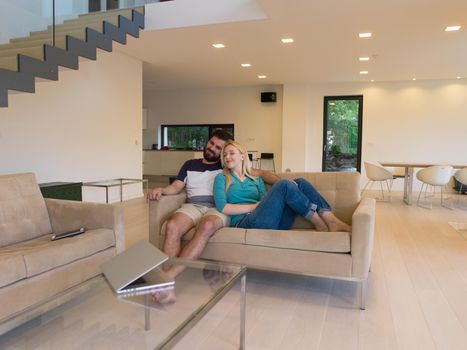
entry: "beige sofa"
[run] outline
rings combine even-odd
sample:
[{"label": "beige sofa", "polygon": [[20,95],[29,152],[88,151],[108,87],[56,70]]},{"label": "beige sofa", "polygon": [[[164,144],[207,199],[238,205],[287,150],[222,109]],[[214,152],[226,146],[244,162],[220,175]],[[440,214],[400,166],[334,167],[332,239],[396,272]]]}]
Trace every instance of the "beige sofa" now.
[{"label": "beige sofa", "polygon": [[[54,298],[64,291],[100,274],[100,264],[124,249],[124,226],[122,209],[112,205],[49,199],[43,198],[34,175],[30,172],[21,174],[0,175],[0,324],[4,325],[19,315],[23,317],[23,311],[32,306]],[[85,234],[51,242],[51,233],[62,233],[78,229],[83,226],[86,230]]]},{"label": "beige sofa", "polygon": [[[277,174],[282,178],[304,178],[311,182],[315,187],[329,202],[338,217],[352,226],[352,232],[318,232],[312,229],[312,225],[301,217],[297,217],[291,230],[286,231],[233,228],[221,228],[211,239],[200,258],[244,264],[252,268],[354,281],[360,283],[361,291],[360,307],[364,309],[365,288],[371,261],[373,246],[375,211],[375,200],[368,198],[360,199],[360,174],[356,172],[341,172],[313,173],[287,173]],[[164,239],[165,229],[164,221],[185,201],[185,192],[177,195],[162,197],[160,201],[150,201],[149,237],[154,246],[161,247]],[[194,230],[190,230],[184,237],[186,241],[191,238]]]}]

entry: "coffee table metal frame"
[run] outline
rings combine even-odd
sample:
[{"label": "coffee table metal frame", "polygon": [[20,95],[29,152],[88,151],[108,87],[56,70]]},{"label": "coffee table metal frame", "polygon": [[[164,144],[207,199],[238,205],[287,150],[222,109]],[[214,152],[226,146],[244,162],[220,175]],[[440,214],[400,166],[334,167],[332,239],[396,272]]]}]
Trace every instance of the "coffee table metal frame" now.
[{"label": "coffee table metal frame", "polygon": [[[241,266],[239,271],[221,288],[217,292],[214,296],[203,305],[202,305],[183,322],[168,335],[155,349],[161,350],[170,349],[192,329],[196,324],[211,308],[217,304],[227,292],[229,292],[239,279],[241,280],[240,295],[240,343],[239,350],[245,350],[245,327],[246,305],[246,272],[247,270],[245,266]],[[178,258],[171,258],[167,263],[180,263],[188,267],[201,267],[207,265],[215,266],[222,265],[233,265],[214,262],[202,261],[196,261]],[[150,306],[145,306],[145,330],[150,328],[149,312]]]}]

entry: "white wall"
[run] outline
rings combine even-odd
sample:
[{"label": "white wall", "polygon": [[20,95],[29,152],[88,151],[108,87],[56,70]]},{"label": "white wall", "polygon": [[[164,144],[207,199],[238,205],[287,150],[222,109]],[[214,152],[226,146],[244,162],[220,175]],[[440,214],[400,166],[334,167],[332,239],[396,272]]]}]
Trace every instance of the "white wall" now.
[{"label": "white wall", "polygon": [[59,73],[59,82],[36,82],[36,94],[9,94],[9,107],[0,109],[0,174],[20,172],[34,172],[39,182],[66,181],[91,181],[125,177],[134,178],[142,178],[142,122],[141,118],[142,98],[142,62],[117,52],[107,53],[99,52],[97,61],[81,60],[79,71],[63,70]]},{"label": "white wall", "polygon": [[283,116],[287,116],[287,119],[283,118],[282,123],[282,136],[283,140],[282,149],[282,171],[288,169],[292,171],[304,171],[309,167],[306,149],[310,147],[309,143],[310,139],[309,135],[311,128],[310,124],[311,118],[308,118],[310,107],[310,103],[309,94],[307,86],[301,85],[284,85],[283,92],[284,97],[283,108]]},{"label": "white wall", "polygon": [[[154,91],[144,91],[144,107],[148,109],[148,128],[145,132],[145,146],[154,143],[159,143],[156,137],[160,124],[193,124],[216,123],[235,123],[235,139],[245,145],[248,150],[256,150],[260,152],[272,152],[275,156],[276,169],[281,169],[282,137],[282,85],[269,86],[238,87],[205,89]],[[277,103],[260,103],[260,93],[265,91],[277,91]]]},{"label": "white wall", "polygon": [[[362,157],[363,161],[410,161],[442,163],[447,162],[467,163],[467,83],[463,80],[451,80],[447,81],[427,81],[387,83],[335,84],[307,85],[284,85],[284,102],[283,125],[303,125],[311,132],[306,136],[296,127],[283,127],[283,136],[284,166],[296,170],[302,170],[300,160],[305,158],[305,170],[321,171],[322,147],[323,97],[331,95],[355,95],[360,94],[364,95]],[[396,189],[402,189],[402,182],[395,184]],[[365,175],[361,182],[366,181]],[[310,144],[304,147],[307,141]]]}]

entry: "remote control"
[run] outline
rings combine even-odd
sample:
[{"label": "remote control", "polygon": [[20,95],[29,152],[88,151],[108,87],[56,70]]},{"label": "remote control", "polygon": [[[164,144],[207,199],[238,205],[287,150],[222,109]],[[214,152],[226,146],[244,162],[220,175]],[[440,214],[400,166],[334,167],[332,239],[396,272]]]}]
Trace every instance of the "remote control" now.
[{"label": "remote control", "polygon": [[56,234],[52,235],[51,239],[52,241],[61,239],[65,238],[70,237],[81,234],[85,232],[85,230],[83,227],[78,230],[73,231],[60,234]]}]

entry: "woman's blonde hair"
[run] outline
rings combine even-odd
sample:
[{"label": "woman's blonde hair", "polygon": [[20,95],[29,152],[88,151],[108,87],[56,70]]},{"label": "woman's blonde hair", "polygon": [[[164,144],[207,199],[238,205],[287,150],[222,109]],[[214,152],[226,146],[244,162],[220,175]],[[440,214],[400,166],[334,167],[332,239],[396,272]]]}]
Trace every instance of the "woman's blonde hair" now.
[{"label": "woman's blonde hair", "polygon": [[251,163],[247,152],[243,146],[239,143],[235,141],[230,140],[223,146],[221,154],[221,162],[224,169],[223,172],[226,178],[226,182],[225,191],[227,191],[229,187],[232,182],[232,175],[230,174],[230,170],[225,167],[224,152],[227,146],[232,146],[238,150],[243,156],[242,169],[242,174],[256,181],[257,177],[251,174]]}]

